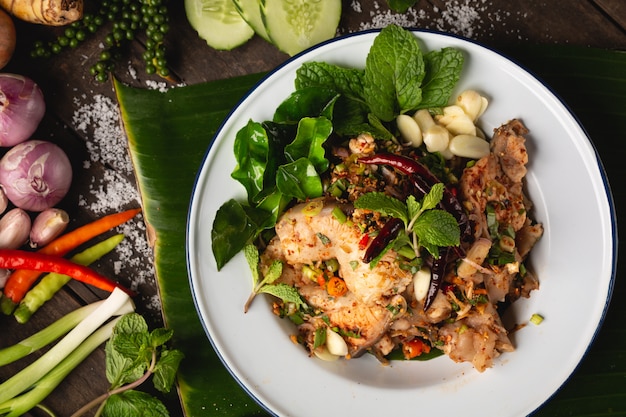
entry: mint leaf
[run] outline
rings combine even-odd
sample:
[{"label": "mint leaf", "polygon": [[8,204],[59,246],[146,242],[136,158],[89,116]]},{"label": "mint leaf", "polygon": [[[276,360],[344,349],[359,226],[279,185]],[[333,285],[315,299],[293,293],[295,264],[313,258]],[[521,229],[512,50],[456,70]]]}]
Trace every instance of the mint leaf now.
[{"label": "mint leaf", "polygon": [[416,220],[413,226],[413,231],[418,237],[420,242],[423,246],[432,245],[443,247],[450,246],[458,246],[460,243],[460,229],[456,220],[451,214],[443,210],[434,209],[423,212]]},{"label": "mint leaf", "polygon": [[302,65],[296,72],[295,86],[297,90],[308,88],[325,88],[333,90],[341,94],[355,98],[363,99],[364,95],[363,86],[363,78],[364,74],[362,70],[341,67],[323,62],[309,62]]},{"label": "mint leaf", "polygon": [[464,62],[464,57],[461,51],[450,47],[446,47],[438,51],[431,51],[424,55],[425,69],[425,76],[422,86],[422,101],[418,107],[422,108],[444,107],[448,104],[453,90],[460,77]]},{"label": "mint leaf", "polygon": [[[120,354],[114,349],[112,344],[109,341],[105,346],[106,363],[105,370],[105,374],[108,381],[111,385],[111,387],[116,388],[126,383],[126,375],[128,375],[128,370],[132,368],[134,361]],[[135,375],[137,377],[131,380],[137,380],[143,374],[142,370]]]},{"label": "mint leaf", "polygon": [[432,186],[427,195],[425,195],[422,202],[422,206],[421,211],[429,210],[435,208],[439,204],[443,197],[444,187],[443,183],[437,183]]},{"label": "mint leaf", "polygon": [[416,217],[420,214],[422,205],[421,204],[421,203],[417,201],[414,195],[409,195],[407,198],[406,203],[408,211],[408,219],[412,219]]},{"label": "mint leaf", "polygon": [[365,99],[371,110],[377,117],[386,122],[393,120],[396,115],[417,108],[422,100],[421,84],[424,77],[425,66],[420,48],[414,35],[410,32],[396,25],[391,25],[384,28],[375,39],[367,57],[364,78],[364,87]]},{"label": "mint leaf", "polygon": [[274,260],[265,274],[265,276],[261,284],[263,285],[267,284],[271,284],[279,278],[282,274],[283,267],[283,263],[279,260]]},{"label": "mint leaf", "polygon": [[102,417],[126,417],[131,416],[154,417],[169,417],[167,409],[162,402],[148,394],[138,391],[130,390],[119,394],[111,395],[106,402],[102,412]]},{"label": "mint leaf", "polygon": [[253,287],[256,286],[260,279],[259,269],[258,264],[259,266],[259,255],[258,248],[252,244],[247,244],[243,249],[244,256],[249,266],[252,275]]},{"label": "mint leaf", "polygon": [[295,304],[297,308],[304,307],[306,306],[300,295],[297,290],[293,287],[283,283],[281,283],[274,285],[266,285],[260,288],[259,293],[266,293],[275,296],[283,301]]},{"label": "mint leaf", "polygon": [[408,223],[407,209],[406,204],[401,201],[382,192],[370,192],[361,195],[353,204],[357,208],[380,212],[385,215],[398,218],[402,220],[406,223]]},{"label": "mint leaf", "polygon": [[172,338],[173,334],[173,329],[158,328],[149,333],[149,346],[153,348],[157,348],[163,345]]},{"label": "mint leaf", "polygon": [[175,349],[173,350],[167,350],[163,349],[161,353],[159,360],[156,365],[154,370],[153,383],[154,387],[159,391],[165,393],[170,392],[175,380],[177,371],[180,363],[184,358],[184,354],[180,351]]}]

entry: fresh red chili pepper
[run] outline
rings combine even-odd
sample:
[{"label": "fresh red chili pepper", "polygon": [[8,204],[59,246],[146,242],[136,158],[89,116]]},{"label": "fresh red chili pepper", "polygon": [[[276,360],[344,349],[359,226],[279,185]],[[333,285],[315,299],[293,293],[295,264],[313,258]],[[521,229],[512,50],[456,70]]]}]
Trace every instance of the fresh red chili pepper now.
[{"label": "fresh red chili pepper", "polygon": [[[80,245],[101,234],[106,232],[119,225],[131,219],[141,211],[140,207],[107,215],[99,218],[91,222],[71,231],[59,237],[47,245],[38,250],[38,253],[57,256],[63,256]],[[16,306],[10,307],[11,303],[15,305],[20,302],[31,287],[40,275],[37,271],[21,269],[13,272],[6,281],[2,297],[4,309],[14,308]]]},{"label": "fresh red chili pepper", "polygon": [[96,287],[110,292],[117,287],[121,289],[131,296],[135,296],[135,293],[86,266],[80,265],[58,256],[20,250],[0,249],[0,268],[30,270],[34,270],[42,272],[52,272],[67,275],[77,280]]},{"label": "fresh red chili pepper", "polygon": [[366,248],[369,242],[370,238],[368,234],[364,234],[360,240],[359,241],[358,245],[361,250]]},{"label": "fresh red chili pepper", "polygon": [[364,255],[363,260],[365,263],[369,263],[376,257],[382,253],[385,248],[398,234],[401,229],[404,225],[404,222],[398,218],[390,218],[385,224],[379,233],[368,247]]},{"label": "fresh red chili pepper", "polygon": [[402,344],[402,349],[404,357],[407,361],[423,354],[424,353],[429,353],[431,349],[430,345],[429,345],[419,338],[416,338]]}]

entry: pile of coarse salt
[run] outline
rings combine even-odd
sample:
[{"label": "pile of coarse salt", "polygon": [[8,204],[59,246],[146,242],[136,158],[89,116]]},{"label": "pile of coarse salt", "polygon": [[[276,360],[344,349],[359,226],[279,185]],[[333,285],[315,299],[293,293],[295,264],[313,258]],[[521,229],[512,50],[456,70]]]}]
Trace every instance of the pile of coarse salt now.
[{"label": "pile of coarse salt", "polygon": [[[84,167],[88,168],[93,164],[98,164],[104,167],[102,175],[95,176],[90,179],[88,195],[80,195],[79,205],[95,215],[100,216],[119,211],[121,207],[137,206],[141,198],[134,183],[133,168],[128,151],[125,135],[121,127],[119,109],[113,100],[103,95],[95,95],[90,97],[74,98],[74,104],[76,109],[73,115],[72,124],[75,129],[85,134],[89,160],[84,161]],[[126,237],[116,249],[115,274],[131,280],[130,287],[135,290],[146,283],[154,286],[155,274],[152,251],[148,243],[144,223],[140,221],[130,221],[118,227],[119,233],[123,233]],[[142,299],[142,304],[151,310],[160,311],[160,301],[158,294]]]},{"label": "pile of coarse salt", "polygon": [[[493,9],[492,3],[487,0],[444,1],[444,6],[440,7],[434,6],[428,11],[414,6],[410,8],[404,13],[396,13],[386,8],[382,8],[378,2],[373,2],[373,9],[370,13],[371,21],[360,23],[359,30],[382,28],[391,24],[396,24],[403,27],[409,27],[442,31],[473,39],[480,37],[487,37],[495,24],[505,25],[504,19],[512,13]],[[354,12],[362,13],[362,7],[358,0],[352,0],[351,6]]]}]

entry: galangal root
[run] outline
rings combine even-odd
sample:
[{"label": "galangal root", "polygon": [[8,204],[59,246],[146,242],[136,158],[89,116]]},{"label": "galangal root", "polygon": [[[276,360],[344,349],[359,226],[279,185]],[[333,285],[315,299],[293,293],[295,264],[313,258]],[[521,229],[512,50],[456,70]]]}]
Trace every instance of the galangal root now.
[{"label": "galangal root", "polygon": [[61,26],[69,24],[82,18],[83,10],[83,0],[0,0],[0,6],[8,12],[17,18],[27,22],[52,26]]}]

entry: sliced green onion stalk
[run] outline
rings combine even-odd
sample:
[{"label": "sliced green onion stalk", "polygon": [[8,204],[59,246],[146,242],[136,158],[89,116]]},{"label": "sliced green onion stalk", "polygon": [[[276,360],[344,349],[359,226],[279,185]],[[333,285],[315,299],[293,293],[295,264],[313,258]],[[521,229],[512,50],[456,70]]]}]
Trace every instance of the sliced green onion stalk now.
[{"label": "sliced green onion stalk", "polygon": [[120,317],[119,317],[102,326],[86,339],[74,350],[60,362],[49,372],[35,383],[32,389],[21,395],[16,396],[0,404],[0,415],[7,417],[19,416],[23,415],[36,406],[48,396],[63,380],[66,376],[92,353],[97,348],[103,343],[110,338],[114,327]]},{"label": "sliced green onion stalk", "polygon": [[47,327],[23,340],[13,345],[0,350],[0,367],[16,361],[30,354],[51,343],[67,333],[99,307],[106,300],[102,300],[84,306],[73,311],[66,315]]},{"label": "sliced green onion stalk", "polygon": [[536,325],[538,325],[542,323],[544,319],[545,318],[541,315],[537,313],[535,313],[531,316],[530,321],[530,322]]},{"label": "sliced green onion stalk", "polygon": [[44,376],[58,365],[74,351],[95,331],[113,316],[122,315],[134,311],[134,307],[131,299],[126,293],[118,288],[115,288],[111,295],[90,314],[76,325],[68,334],[36,361],[13,376],[0,385],[0,404],[5,403],[34,385]]}]

